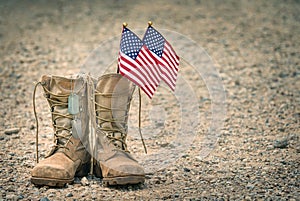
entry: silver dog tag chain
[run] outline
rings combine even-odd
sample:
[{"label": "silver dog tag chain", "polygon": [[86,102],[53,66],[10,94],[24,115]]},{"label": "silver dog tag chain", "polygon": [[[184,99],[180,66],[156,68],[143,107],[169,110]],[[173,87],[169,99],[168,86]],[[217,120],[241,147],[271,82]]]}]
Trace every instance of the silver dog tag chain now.
[{"label": "silver dog tag chain", "polygon": [[[73,82],[73,78],[71,81],[71,92],[68,98],[68,110],[69,114],[73,115],[73,119],[71,122],[72,128],[71,132],[73,137],[77,138],[75,139],[80,139],[80,138],[82,134],[81,121],[77,114],[80,112],[79,97],[74,91]],[[75,86],[75,83],[74,84]]]},{"label": "silver dog tag chain", "polygon": [[79,97],[78,95],[74,93],[73,84],[73,79],[71,82],[71,92],[68,98],[68,112],[73,115],[75,115],[79,113]]}]

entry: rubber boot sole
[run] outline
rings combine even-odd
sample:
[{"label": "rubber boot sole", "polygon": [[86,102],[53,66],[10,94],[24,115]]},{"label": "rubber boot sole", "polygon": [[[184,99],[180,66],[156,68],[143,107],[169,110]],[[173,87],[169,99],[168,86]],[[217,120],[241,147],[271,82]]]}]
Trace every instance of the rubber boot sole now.
[{"label": "rubber boot sole", "polygon": [[60,179],[42,178],[33,177],[32,176],[31,181],[34,185],[40,186],[44,186],[59,187],[64,187],[68,182],[68,184],[73,183],[74,179],[68,179],[64,180]]},{"label": "rubber boot sole", "polygon": [[120,177],[104,177],[102,181],[103,185],[106,186],[120,185],[137,184],[144,183],[145,179],[145,177],[143,176],[138,176],[130,175],[132,176]]}]

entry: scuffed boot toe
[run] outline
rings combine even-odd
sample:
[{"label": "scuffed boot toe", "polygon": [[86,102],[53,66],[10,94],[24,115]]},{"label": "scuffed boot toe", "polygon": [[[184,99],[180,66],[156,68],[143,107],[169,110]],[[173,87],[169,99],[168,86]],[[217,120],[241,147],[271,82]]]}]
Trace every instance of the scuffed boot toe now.
[{"label": "scuffed boot toe", "polygon": [[135,184],[144,183],[145,179],[145,175],[143,167],[139,165],[137,161],[133,159],[131,155],[122,151],[116,151],[116,153],[111,157],[104,161],[104,160],[100,161],[100,167],[102,172],[103,180],[103,184],[106,185],[116,185]]},{"label": "scuffed boot toe", "polygon": [[[36,185],[41,185],[54,186],[61,187],[68,183],[72,183],[74,178],[75,171],[73,167],[72,168],[73,161],[72,161],[62,153],[57,153],[59,154],[56,154],[51,157],[47,158],[36,165],[33,169],[31,175],[32,175],[31,180],[32,183]],[[64,162],[59,162],[63,158]]]}]

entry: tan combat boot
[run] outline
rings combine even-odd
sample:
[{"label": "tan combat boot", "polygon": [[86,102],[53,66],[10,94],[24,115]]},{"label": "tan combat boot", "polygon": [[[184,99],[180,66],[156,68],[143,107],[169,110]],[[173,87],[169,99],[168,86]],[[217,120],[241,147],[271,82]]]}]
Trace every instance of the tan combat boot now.
[{"label": "tan combat boot", "polygon": [[[91,161],[90,155],[86,150],[81,141],[82,140],[87,140],[88,136],[88,128],[87,124],[88,120],[86,87],[87,87],[86,83],[82,77],[73,79],[63,78],[65,77],[50,76],[44,75],[40,83],[44,90],[45,96],[48,101],[51,111],[54,130],[54,145],[48,156],[34,167],[31,174],[32,175],[31,180],[33,184],[38,185],[56,186],[60,187],[66,185],[64,184],[73,182],[75,176],[82,176],[87,175],[90,169]],[[73,99],[71,102],[75,105],[69,106],[73,104],[68,104],[68,99],[71,93]]]},{"label": "tan combat boot", "polygon": [[97,129],[97,135],[98,139],[101,139],[102,147],[98,151],[95,172],[97,176],[103,176],[103,185],[119,185],[143,183],[145,179],[144,170],[133,157],[132,157],[127,148],[126,140],[127,134],[127,125],[129,108],[132,96],[135,86],[125,78],[124,78],[119,74],[108,74],[99,78],[96,87],[95,94],[96,116],[98,128]]}]

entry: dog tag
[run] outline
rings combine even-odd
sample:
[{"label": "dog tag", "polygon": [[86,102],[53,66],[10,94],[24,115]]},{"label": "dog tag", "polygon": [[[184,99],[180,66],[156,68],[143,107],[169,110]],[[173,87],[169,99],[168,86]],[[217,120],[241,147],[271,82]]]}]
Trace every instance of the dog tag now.
[{"label": "dog tag", "polygon": [[75,94],[74,95],[73,93],[69,95],[68,100],[68,112],[73,115],[80,113],[79,112],[79,96]]}]

